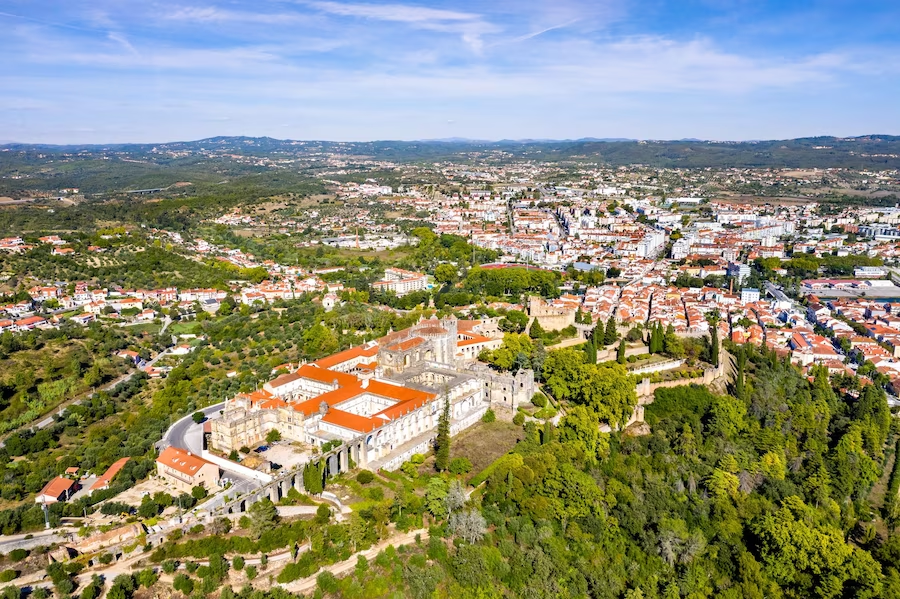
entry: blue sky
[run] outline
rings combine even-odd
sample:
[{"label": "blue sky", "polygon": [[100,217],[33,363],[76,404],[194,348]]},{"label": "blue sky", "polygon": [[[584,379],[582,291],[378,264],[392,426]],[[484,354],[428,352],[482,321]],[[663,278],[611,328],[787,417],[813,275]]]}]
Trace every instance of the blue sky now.
[{"label": "blue sky", "polygon": [[614,137],[653,139],[697,138],[727,140],[786,138],[813,135],[900,134],[900,2],[781,0],[509,0],[398,2],[326,0],[89,0],[3,0],[0,11],[0,141],[60,143],[153,142],[196,139],[216,135],[266,135],[279,138],[353,140],[465,137],[480,139]]}]

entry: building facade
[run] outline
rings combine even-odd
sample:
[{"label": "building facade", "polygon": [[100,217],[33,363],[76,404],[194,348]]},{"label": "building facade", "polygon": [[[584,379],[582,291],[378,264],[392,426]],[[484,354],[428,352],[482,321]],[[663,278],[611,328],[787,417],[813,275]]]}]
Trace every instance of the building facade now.
[{"label": "building facade", "polygon": [[221,453],[262,443],[270,430],[278,430],[283,439],[317,448],[332,442],[346,442],[364,438],[365,459],[387,469],[396,468],[413,454],[426,451],[434,436],[445,404],[449,404],[451,430],[454,434],[477,422],[494,401],[508,406],[529,401],[534,393],[533,372],[521,371],[515,376],[497,373],[476,365],[468,347],[494,348],[501,343],[501,339],[484,335],[496,331],[496,327],[484,326],[478,321],[461,321],[452,318],[423,320],[412,327],[300,367],[269,382],[259,391],[238,395],[228,401],[220,417],[210,420],[210,446]]},{"label": "building facade", "polygon": [[194,487],[199,486],[204,488],[211,492],[218,489],[220,478],[220,470],[218,466],[186,450],[170,446],[163,450],[156,461],[158,475],[164,480],[166,484],[181,492],[190,493]]}]

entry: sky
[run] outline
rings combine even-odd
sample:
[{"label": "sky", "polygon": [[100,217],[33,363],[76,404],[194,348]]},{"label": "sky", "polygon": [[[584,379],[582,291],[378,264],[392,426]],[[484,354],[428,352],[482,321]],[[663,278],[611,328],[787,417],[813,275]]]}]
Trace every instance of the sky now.
[{"label": "sky", "polygon": [[64,143],[165,142],[228,135],[348,141],[387,139],[554,139],[603,138],[748,140],[827,135],[900,134],[900,3],[895,0],[461,0],[457,1],[297,0],[2,0],[0,8],[0,142]]}]

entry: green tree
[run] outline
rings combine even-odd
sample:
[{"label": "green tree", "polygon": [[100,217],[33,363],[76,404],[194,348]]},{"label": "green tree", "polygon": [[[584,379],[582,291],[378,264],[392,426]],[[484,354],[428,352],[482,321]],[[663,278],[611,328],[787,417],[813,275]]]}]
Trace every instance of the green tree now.
[{"label": "green tree", "polygon": [[443,409],[438,422],[436,437],[434,442],[435,460],[435,468],[439,471],[444,471],[449,467],[450,457],[450,402],[449,397],[445,397],[444,402]]},{"label": "green tree", "polygon": [[276,507],[272,501],[267,497],[252,504],[249,510],[249,515],[251,523],[250,530],[257,539],[265,532],[271,528],[278,522],[279,518]]},{"label": "green tree", "polygon": [[457,268],[452,264],[444,263],[438,265],[435,269],[434,274],[435,280],[443,284],[448,284],[453,282],[457,276]]},{"label": "green tree", "polygon": [[759,548],[760,557],[767,573],[783,588],[793,591],[798,596],[833,597],[839,595],[841,588],[855,588],[854,597],[880,597],[882,585],[879,566],[867,552],[847,544],[840,529],[816,523],[816,514],[797,496],[789,496],[783,500],[781,508],[761,516],[752,526]]},{"label": "green tree", "polygon": [[519,333],[524,332],[528,322],[528,317],[525,312],[517,310],[509,310],[506,314],[498,323],[498,328],[504,332]]},{"label": "green tree", "polygon": [[586,363],[591,364],[596,364],[598,359],[597,354],[597,349],[594,345],[592,341],[588,341],[583,347],[585,355],[585,359]]},{"label": "green tree", "polygon": [[318,495],[324,491],[323,478],[323,466],[310,462],[305,465],[303,472],[304,487],[309,494]]},{"label": "green tree", "polygon": [[617,355],[616,360],[618,364],[625,364],[626,360],[626,344],[625,339],[622,339],[619,344],[617,350]]},{"label": "green tree", "polygon": [[560,441],[572,444],[581,448],[590,459],[595,462],[608,452],[609,446],[607,437],[599,431],[599,419],[596,413],[587,406],[577,405],[568,409],[565,417],[560,421],[559,436]]},{"label": "green tree", "polygon": [[603,345],[608,346],[614,343],[618,337],[617,328],[615,318],[613,314],[611,314],[608,319],[605,327]]}]

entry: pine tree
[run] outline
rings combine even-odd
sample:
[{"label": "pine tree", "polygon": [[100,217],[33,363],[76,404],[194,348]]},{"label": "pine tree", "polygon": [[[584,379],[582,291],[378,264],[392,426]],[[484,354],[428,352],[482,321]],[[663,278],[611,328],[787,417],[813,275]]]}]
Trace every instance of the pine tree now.
[{"label": "pine tree", "polygon": [[438,423],[437,435],[434,442],[435,456],[435,468],[439,471],[445,471],[449,467],[450,457],[450,406],[449,397],[445,398],[444,407]]},{"label": "pine tree", "polygon": [[606,324],[605,332],[604,337],[604,345],[609,345],[615,342],[618,336],[616,326],[614,315],[611,314]]},{"label": "pine tree", "polygon": [[624,339],[622,339],[619,344],[617,352],[617,363],[621,364],[625,364],[626,360],[626,344]]},{"label": "pine tree", "polygon": [[554,434],[552,422],[549,419],[545,421],[542,434],[541,444],[545,445],[553,441]]},{"label": "pine tree", "polygon": [[529,337],[532,339],[543,339],[546,333],[540,324],[536,317],[533,323],[529,330]]},{"label": "pine tree", "polygon": [[589,364],[597,364],[597,349],[594,345],[592,339],[584,346],[585,358],[585,362]]}]

